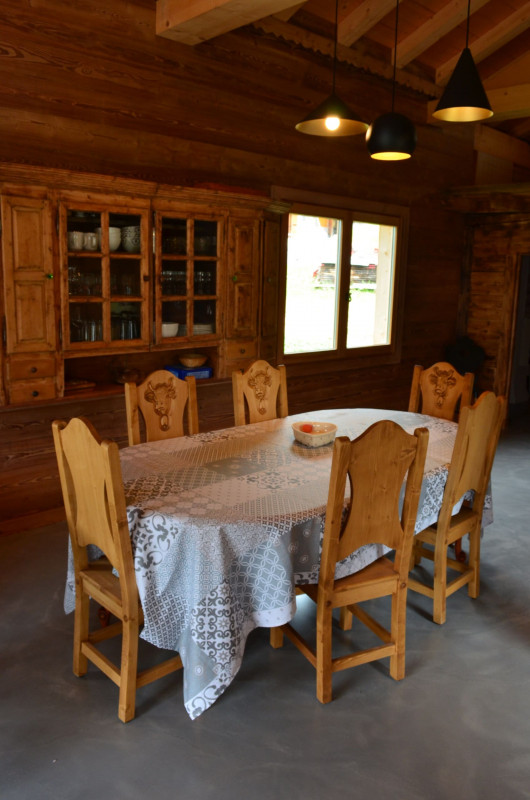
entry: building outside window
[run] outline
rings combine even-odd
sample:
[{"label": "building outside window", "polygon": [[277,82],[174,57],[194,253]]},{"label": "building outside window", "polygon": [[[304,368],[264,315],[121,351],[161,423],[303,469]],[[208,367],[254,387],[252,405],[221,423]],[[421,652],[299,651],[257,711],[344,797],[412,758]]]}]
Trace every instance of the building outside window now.
[{"label": "building outside window", "polygon": [[283,345],[283,356],[301,356],[309,354],[332,353],[342,356],[388,351],[395,348],[398,301],[398,245],[402,221],[399,216],[349,211],[328,213],[321,209],[294,207],[288,218],[286,261],[285,319]]}]

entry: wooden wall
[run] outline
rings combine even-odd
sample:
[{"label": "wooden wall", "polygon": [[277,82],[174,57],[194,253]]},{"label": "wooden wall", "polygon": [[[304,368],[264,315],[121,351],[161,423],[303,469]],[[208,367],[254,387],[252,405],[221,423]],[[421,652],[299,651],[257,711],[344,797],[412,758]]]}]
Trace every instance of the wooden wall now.
[{"label": "wooden wall", "polygon": [[[459,300],[465,234],[462,215],[443,206],[439,197],[449,186],[473,183],[473,130],[465,126],[445,127],[425,125],[425,98],[404,89],[397,90],[396,109],[410,116],[418,127],[418,147],[410,162],[377,162],[370,160],[363,137],[329,140],[297,133],[293,125],[330,92],[331,63],[325,57],[247,28],[193,48],[155,36],[155,0],[3,0],[0,21],[0,155],[4,162],[114,175],[184,186],[226,185],[270,192],[273,185],[403,205],[410,208],[410,221],[401,364],[353,369],[344,361],[322,381],[323,364],[315,362],[313,375],[292,368],[289,379],[290,408],[294,412],[317,407],[353,405],[406,408],[413,364],[437,361],[458,332]],[[9,511],[27,510],[26,504],[51,508],[58,496],[49,489],[55,478],[48,458],[46,480],[42,486],[33,467],[51,445],[48,425],[56,409],[0,411],[0,498],[14,497],[12,485],[14,475],[22,486]],[[342,64],[337,75],[337,91],[370,121],[390,108],[390,84]],[[232,423],[228,388],[219,386],[214,399],[203,389],[202,429]],[[115,399],[90,406],[104,431],[123,439],[124,419],[122,405]],[[62,416],[85,410],[66,404],[56,411]]]},{"label": "wooden wall", "polygon": [[521,255],[530,254],[530,214],[498,213],[471,216],[468,221],[472,238],[472,253],[468,276],[469,298],[467,309],[467,327],[470,337],[479,342],[486,352],[486,360],[480,376],[481,390],[492,389],[497,393],[508,395],[510,384]]}]

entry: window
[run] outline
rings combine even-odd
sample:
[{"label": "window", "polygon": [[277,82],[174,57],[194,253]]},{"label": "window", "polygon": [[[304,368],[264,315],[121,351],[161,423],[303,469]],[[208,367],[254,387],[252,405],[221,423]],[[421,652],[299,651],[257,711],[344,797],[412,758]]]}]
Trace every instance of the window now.
[{"label": "window", "polygon": [[301,356],[305,354],[334,353],[338,356],[387,354],[395,350],[398,291],[398,246],[401,242],[405,215],[301,206],[294,206],[288,217],[286,261],[286,278],[283,356]]}]

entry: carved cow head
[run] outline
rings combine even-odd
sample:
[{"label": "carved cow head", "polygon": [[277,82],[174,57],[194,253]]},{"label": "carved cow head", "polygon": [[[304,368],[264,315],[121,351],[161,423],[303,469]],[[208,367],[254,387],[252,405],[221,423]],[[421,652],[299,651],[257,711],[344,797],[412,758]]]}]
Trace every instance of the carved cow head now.
[{"label": "carved cow head", "polygon": [[171,402],[176,396],[176,391],[172,377],[166,382],[157,383],[153,385],[150,380],[144,394],[145,400],[153,405],[155,414],[160,417],[160,429],[166,432],[169,428],[169,416],[171,408]]},{"label": "carved cow head", "polygon": [[456,380],[453,369],[447,370],[441,370],[440,368],[436,367],[429,379],[434,388],[434,392],[436,399],[436,405],[442,408],[449,390],[456,385]]},{"label": "carved cow head", "polygon": [[267,394],[267,390],[272,384],[272,380],[267,368],[266,370],[261,369],[253,373],[249,379],[248,385],[253,391],[258,403],[258,409],[260,414],[265,414],[266,410],[264,405],[264,401]]}]

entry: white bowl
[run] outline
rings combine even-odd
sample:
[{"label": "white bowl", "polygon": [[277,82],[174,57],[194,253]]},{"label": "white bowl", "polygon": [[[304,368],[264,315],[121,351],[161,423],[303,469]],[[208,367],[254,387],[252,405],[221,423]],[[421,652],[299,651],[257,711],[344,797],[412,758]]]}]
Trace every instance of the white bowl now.
[{"label": "white bowl", "polygon": [[166,323],[162,322],[162,337],[166,338],[169,337],[173,337],[177,335],[179,328],[179,323]]},{"label": "white bowl", "polygon": [[[310,447],[319,447],[331,443],[335,438],[337,430],[337,426],[333,423],[319,422],[309,420],[292,423],[292,426],[295,439],[299,442]],[[307,431],[302,430],[302,426],[308,426],[312,426],[312,431]]]},{"label": "white bowl", "polygon": [[[117,250],[120,245],[121,239],[121,229],[116,227],[109,227],[109,250],[113,251]],[[97,235],[99,248],[101,249],[102,245],[102,235],[100,227],[95,230]]]}]

